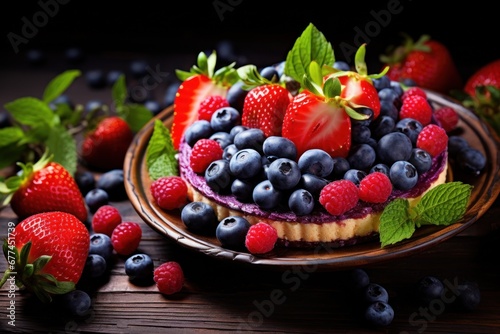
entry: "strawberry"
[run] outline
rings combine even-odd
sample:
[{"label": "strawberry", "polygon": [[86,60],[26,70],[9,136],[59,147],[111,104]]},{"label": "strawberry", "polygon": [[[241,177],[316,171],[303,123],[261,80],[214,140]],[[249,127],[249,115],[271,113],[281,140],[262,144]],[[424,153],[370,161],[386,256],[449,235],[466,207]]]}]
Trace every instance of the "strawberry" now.
[{"label": "strawberry", "polygon": [[447,47],[438,41],[432,39],[427,35],[422,35],[419,40],[415,42],[411,37],[405,35],[405,40],[403,45],[396,48],[390,46],[388,54],[380,56],[381,63],[391,66],[387,74],[390,79],[394,81],[401,81],[404,79],[412,79],[419,86],[425,88],[444,94],[448,94],[451,90],[460,88],[462,84],[462,79],[453,59]]},{"label": "strawberry", "polygon": [[126,121],[122,118],[118,116],[108,116],[99,121],[96,128],[87,133],[82,143],[81,150],[81,157],[89,166],[103,170],[119,169],[123,168],[124,159],[129,146],[133,138],[134,134]]},{"label": "strawberry", "polygon": [[14,274],[17,286],[32,292],[43,302],[50,302],[53,295],[66,293],[73,290],[80,279],[87,259],[90,243],[90,235],[85,225],[76,217],[70,213],[54,211],[54,212],[39,213],[28,217],[19,223],[5,241],[3,246],[4,254],[9,265],[0,283],[0,287]]},{"label": "strawberry", "polygon": [[47,152],[35,164],[29,163],[26,164],[18,163],[21,168],[20,173],[7,179],[4,183],[0,183],[0,193],[4,198],[3,204],[6,205],[10,203],[11,207],[14,212],[20,219],[24,219],[34,214],[51,211],[61,211],[70,213],[77,217],[80,221],[85,222],[87,218],[87,210],[84,199],[75,180],[72,176],[63,166],[51,160]]},{"label": "strawberry", "polygon": [[266,79],[259,74],[256,67],[251,65],[238,69],[238,72],[245,85],[243,89],[249,89],[249,92],[245,96],[241,120],[242,125],[252,128],[257,128],[262,130],[266,137],[273,136],[281,136],[283,120],[287,107],[292,97],[289,91],[281,84]]},{"label": "strawberry", "polygon": [[496,133],[500,135],[500,58],[485,65],[471,75],[468,79],[464,87],[464,96],[458,96],[457,99],[461,100],[465,106],[471,109],[484,121],[490,124],[496,132]]},{"label": "strawberry", "polygon": [[189,72],[177,70],[176,72],[177,76],[182,82],[178,89],[174,102],[174,115],[171,133],[174,149],[178,150],[180,142],[185,131],[188,126],[198,119],[198,112],[200,105],[208,96],[215,95],[226,97],[229,87],[239,79],[234,68],[234,63],[215,71],[216,55],[214,51],[208,58],[203,51],[198,55],[197,64]]}]

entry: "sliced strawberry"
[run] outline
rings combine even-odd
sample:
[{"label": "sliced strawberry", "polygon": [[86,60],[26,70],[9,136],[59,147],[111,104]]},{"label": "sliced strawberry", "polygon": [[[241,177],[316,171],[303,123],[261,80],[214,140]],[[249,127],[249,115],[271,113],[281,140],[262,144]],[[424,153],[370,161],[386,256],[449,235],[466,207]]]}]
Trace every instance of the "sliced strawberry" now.
[{"label": "sliced strawberry", "polygon": [[290,102],[291,96],[288,90],[279,84],[266,84],[251,89],[245,97],[242,115],[242,125],[249,127],[261,129],[266,136],[281,136],[283,121],[287,107]]},{"label": "sliced strawberry", "polygon": [[350,117],[342,107],[334,103],[328,103],[325,99],[305,90],[293,98],[287,109],[283,124],[282,136],[291,140],[296,144],[298,156],[309,149],[316,148],[322,149],[329,153],[332,157],[346,157],[349,151],[351,144],[351,124]]},{"label": "sliced strawberry", "polygon": [[191,124],[198,119],[198,110],[201,103],[207,96],[214,95],[218,95],[225,97],[227,93],[227,88],[218,85],[212,81],[212,79],[207,76],[199,74],[201,75],[195,75],[185,80],[179,87],[174,103],[174,120],[172,125],[171,132],[174,148],[178,149],[182,136],[186,128]]}]

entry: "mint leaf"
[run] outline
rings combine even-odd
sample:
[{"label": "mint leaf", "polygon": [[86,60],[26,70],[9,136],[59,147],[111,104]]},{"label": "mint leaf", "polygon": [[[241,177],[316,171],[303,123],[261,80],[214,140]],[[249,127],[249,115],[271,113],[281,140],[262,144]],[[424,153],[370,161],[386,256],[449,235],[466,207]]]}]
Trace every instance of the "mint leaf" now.
[{"label": "mint leaf", "polygon": [[413,234],[415,230],[415,225],[410,216],[410,208],[408,200],[402,199],[396,199],[388,204],[384,210],[380,218],[379,233],[382,247],[399,242],[399,241],[410,238]]},{"label": "mint leaf", "polygon": [[15,127],[8,127],[0,129],[0,147],[4,147],[18,142],[24,137],[24,133],[21,128]]},{"label": "mint leaf", "polygon": [[112,90],[112,98],[113,102],[116,106],[120,106],[124,104],[126,100],[128,93],[124,74],[121,74],[118,78],[113,85]]},{"label": "mint leaf", "polygon": [[134,133],[136,133],[146,125],[153,117],[151,111],[144,106],[139,104],[125,104],[118,108],[117,109],[117,113],[127,122]]},{"label": "mint leaf", "polygon": [[322,33],[312,24],[310,23],[297,40],[292,48],[287,55],[285,66],[285,74],[302,84],[304,74],[307,74],[307,70],[311,62],[314,61],[318,63],[321,68],[324,64],[332,66],[335,60],[333,48]]},{"label": "mint leaf", "polygon": [[53,161],[58,163],[65,167],[71,175],[75,174],[77,167],[77,153],[76,142],[72,135],[63,127],[59,127],[50,132],[49,136],[45,142],[45,146],[53,156]]},{"label": "mint leaf", "polygon": [[31,126],[36,127],[40,124],[46,124],[50,125],[54,123],[54,113],[46,103],[36,98],[32,97],[22,97],[4,105],[5,109],[10,112],[15,121],[23,125]]},{"label": "mint leaf", "polygon": [[49,103],[59,96],[64,93],[64,92],[72,83],[75,79],[81,75],[81,72],[78,70],[68,70],[54,77],[49,83],[45,89],[43,95],[43,100],[45,103]]},{"label": "mint leaf", "polygon": [[424,225],[442,225],[447,226],[457,221],[465,214],[473,186],[456,181],[442,184],[428,191],[422,198],[415,208],[416,216],[416,222],[417,226]]},{"label": "mint leaf", "polygon": [[175,149],[174,149],[169,129],[159,120],[155,120],[154,125],[153,132],[148,144],[146,151],[146,163],[151,179],[155,180],[163,176],[178,175],[178,165],[175,156]]}]

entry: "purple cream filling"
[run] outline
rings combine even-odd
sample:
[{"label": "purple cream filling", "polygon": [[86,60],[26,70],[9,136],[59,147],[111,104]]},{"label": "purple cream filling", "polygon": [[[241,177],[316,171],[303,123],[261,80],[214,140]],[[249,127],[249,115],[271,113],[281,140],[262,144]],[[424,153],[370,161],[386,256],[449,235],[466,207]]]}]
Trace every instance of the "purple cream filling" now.
[{"label": "purple cream filling", "polygon": [[430,170],[420,175],[416,186],[409,190],[405,191],[394,189],[387,202],[376,204],[372,204],[361,201],[352,209],[341,215],[332,215],[327,212],[323,208],[319,207],[312,213],[306,216],[299,216],[290,211],[264,211],[253,203],[243,203],[239,201],[232,195],[223,195],[216,193],[208,186],[203,175],[199,175],[192,170],[189,165],[189,157],[191,152],[191,148],[187,143],[181,142],[179,149],[179,154],[178,158],[180,174],[183,178],[189,182],[193,187],[207,198],[225,207],[251,215],[272,220],[306,223],[315,223],[320,224],[326,222],[342,221],[346,219],[351,219],[362,218],[369,214],[383,211],[383,210],[388,203],[396,198],[413,198],[420,195],[437,179],[439,175],[447,165],[447,152],[445,151],[433,158],[432,166]]}]

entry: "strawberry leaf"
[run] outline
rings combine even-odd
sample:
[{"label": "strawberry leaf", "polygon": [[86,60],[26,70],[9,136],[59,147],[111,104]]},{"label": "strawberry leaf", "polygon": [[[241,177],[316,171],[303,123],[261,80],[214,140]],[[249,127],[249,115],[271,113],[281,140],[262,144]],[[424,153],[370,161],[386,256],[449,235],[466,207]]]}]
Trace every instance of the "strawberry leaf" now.
[{"label": "strawberry leaf", "polygon": [[22,125],[36,127],[42,124],[46,124],[50,126],[54,123],[54,113],[45,102],[33,97],[22,97],[4,105],[5,109],[9,111],[14,120]]},{"label": "strawberry leaf", "polygon": [[43,255],[33,261],[33,270],[35,274],[41,271],[45,266],[51,259],[52,258],[51,256]]},{"label": "strawberry leaf", "polygon": [[63,94],[66,89],[70,86],[75,79],[81,75],[81,72],[78,70],[68,70],[54,77],[49,83],[45,89],[43,94],[43,98],[42,98],[45,103],[48,103],[52,101],[56,98]]},{"label": "strawberry leaf", "polygon": [[113,102],[115,106],[119,106],[124,104],[128,95],[125,77],[122,73],[118,78],[113,85],[112,90],[112,96]]},{"label": "strawberry leaf", "polygon": [[7,128],[0,129],[0,147],[4,147],[18,142],[22,140],[24,137],[24,133],[21,128],[17,127],[5,127]]},{"label": "strawberry leaf", "polygon": [[62,165],[72,176],[76,172],[77,166],[77,147],[75,138],[63,127],[59,126],[49,133],[47,140],[45,142],[45,146],[47,150],[51,152],[53,156],[53,161],[58,163]]},{"label": "strawberry leaf", "polygon": [[330,99],[340,95],[341,91],[341,84],[338,78],[330,78],[326,80],[326,81],[323,88],[325,96]]}]

